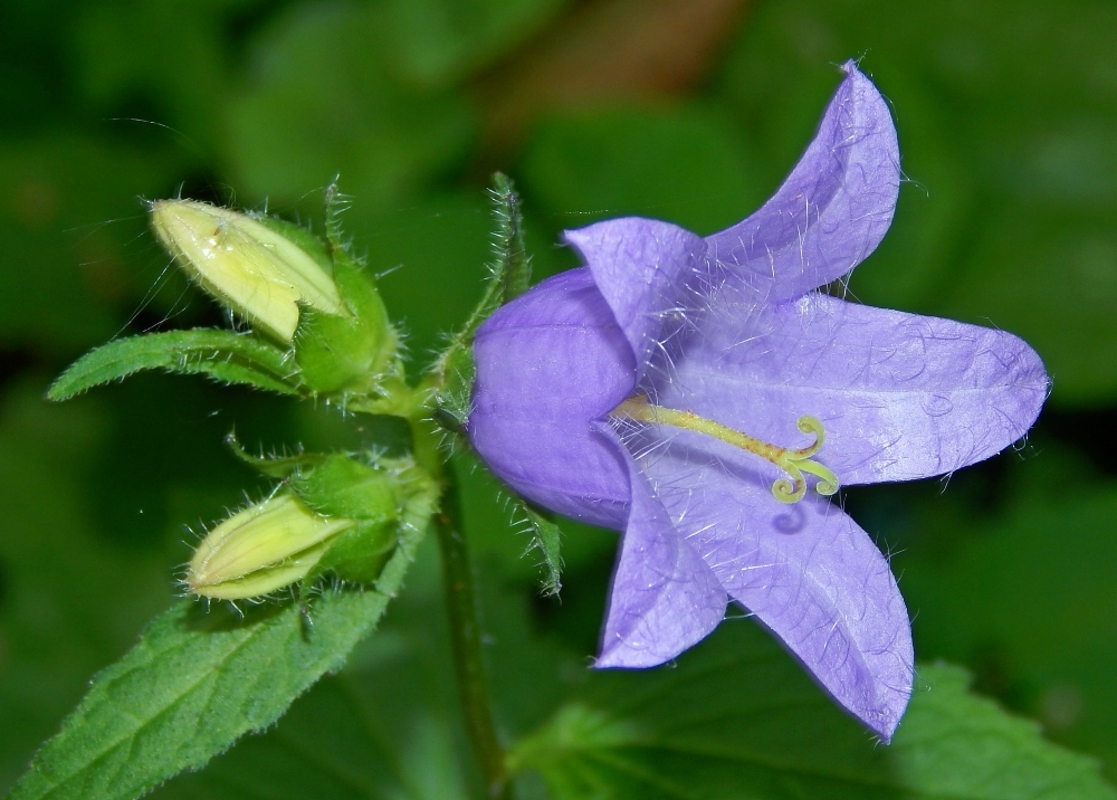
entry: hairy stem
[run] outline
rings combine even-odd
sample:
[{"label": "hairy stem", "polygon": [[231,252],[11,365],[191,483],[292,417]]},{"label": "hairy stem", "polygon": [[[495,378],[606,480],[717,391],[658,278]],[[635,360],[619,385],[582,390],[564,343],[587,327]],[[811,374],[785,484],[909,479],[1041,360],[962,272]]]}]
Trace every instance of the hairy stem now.
[{"label": "hairy stem", "polygon": [[438,536],[443,560],[444,581],[455,665],[468,732],[491,798],[511,799],[511,794],[505,769],[504,751],[497,737],[486,688],[487,684],[482,649],[482,636],[474,588],[474,578],[466,541],[461,531],[456,487],[451,482],[443,495],[442,509],[437,519]]},{"label": "hairy stem", "polygon": [[482,635],[474,586],[474,575],[462,527],[457,487],[437,447],[439,432],[430,419],[412,419],[414,450],[417,461],[444,485],[440,509],[434,520],[443,561],[443,577],[456,675],[468,734],[490,797],[500,800],[511,800],[512,795],[505,766],[505,754],[497,736],[489,699],[482,648]]}]

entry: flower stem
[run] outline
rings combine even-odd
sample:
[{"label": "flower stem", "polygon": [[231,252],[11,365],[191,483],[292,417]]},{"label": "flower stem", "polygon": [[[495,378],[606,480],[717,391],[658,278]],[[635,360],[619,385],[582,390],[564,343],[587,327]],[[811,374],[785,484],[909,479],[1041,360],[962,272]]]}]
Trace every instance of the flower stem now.
[{"label": "flower stem", "polygon": [[505,754],[497,736],[488,695],[482,647],[482,636],[474,585],[474,575],[465,538],[462,530],[459,500],[456,483],[446,466],[438,445],[440,433],[424,409],[418,409],[411,419],[415,458],[443,487],[440,510],[434,519],[443,561],[443,576],[454,662],[466,726],[489,796],[497,800],[511,800],[512,794],[505,765]]},{"label": "flower stem", "polygon": [[508,800],[512,797],[505,767],[504,751],[497,737],[487,694],[482,648],[482,638],[474,587],[474,579],[466,541],[460,530],[460,516],[456,486],[450,480],[443,495],[442,510],[435,520],[443,559],[444,579],[455,665],[467,727],[490,797]]}]

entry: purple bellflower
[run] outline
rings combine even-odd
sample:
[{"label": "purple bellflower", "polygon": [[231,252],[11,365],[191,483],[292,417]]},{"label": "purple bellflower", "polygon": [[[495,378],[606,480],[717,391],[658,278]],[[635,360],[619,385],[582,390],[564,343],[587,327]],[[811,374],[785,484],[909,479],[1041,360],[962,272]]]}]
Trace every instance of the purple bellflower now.
[{"label": "purple bellflower", "polygon": [[940,476],[993,455],[1026,434],[1047,395],[1048,379],[1038,355],[1020,339],[1001,331],[846,302],[818,290],[846,274],[874,250],[891,223],[901,178],[895,130],[885,101],[851,61],[813,141],[778,192],[752,216],[705,239],[665,222],[636,218],[611,219],[565,234],[587,265],[550,278],[494,313],[478,331],[474,347],[477,375],[467,433],[476,449],[496,474],[525,498],[559,513],[623,532],[597,667],[649,667],[667,662],[712,632],[733,599],[771,630],[839,703],[888,742],[909,700],[914,675],[910,620],[886,559],[865,532],[830,499],[839,486]]}]

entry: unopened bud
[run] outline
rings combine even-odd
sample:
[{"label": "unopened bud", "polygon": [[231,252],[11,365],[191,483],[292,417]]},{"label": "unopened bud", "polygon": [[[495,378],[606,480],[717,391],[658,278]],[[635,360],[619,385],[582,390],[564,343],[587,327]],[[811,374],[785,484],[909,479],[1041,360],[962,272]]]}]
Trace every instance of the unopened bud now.
[{"label": "unopened bud", "polygon": [[233,600],[260,596],[301,580],[312,570],[338,535],[355,524],[353,519],[318,515],[292,495],[279,495],[237,513],[214,528],[199,545],[188,567],[184,582],[190,592],[210,598]]},{"label": "unopened bud", "polygon": [[161,200],[153,203],[151,209],[154,232],[191,278],[222,303],[281,341],[291,343],[299,320],[299,303],[330,315],[345,313],[334,281],[328,270],[328,258],[317,259],[293,241],[261,220],[225,208],[191,200]]}]

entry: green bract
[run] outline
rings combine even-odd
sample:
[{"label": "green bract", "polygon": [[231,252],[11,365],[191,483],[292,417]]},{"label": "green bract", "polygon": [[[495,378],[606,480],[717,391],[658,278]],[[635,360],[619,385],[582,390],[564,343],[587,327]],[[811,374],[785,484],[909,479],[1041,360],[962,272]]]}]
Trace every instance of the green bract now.
[{"label": "green bract", "polygon": [[334,275],[346,314],[331,314],[313,307],[306,309],[295,335],[295,353],[302,380],[313,392],[368,396],[378,394],[386,378],[402,375],[398,363],[398,337],[388,318],[388,313],[379,294],[369,276],[361,270],[345,250],[334,250]]},{"label": "green bract", "polygon": [[395,549],[405,528],[424,526],[437,502],[439,486],[409,458],[375,458],[369,463],[344,454],[335,453],[328,456],[319,466],[291,478],[292,489],[310,508],[321,514],[352,519],[354,524],[332,541],[321,559],[307,577],[309,582],[329,572],[344,580],[370,584],[378,579],[383,565]]}]

